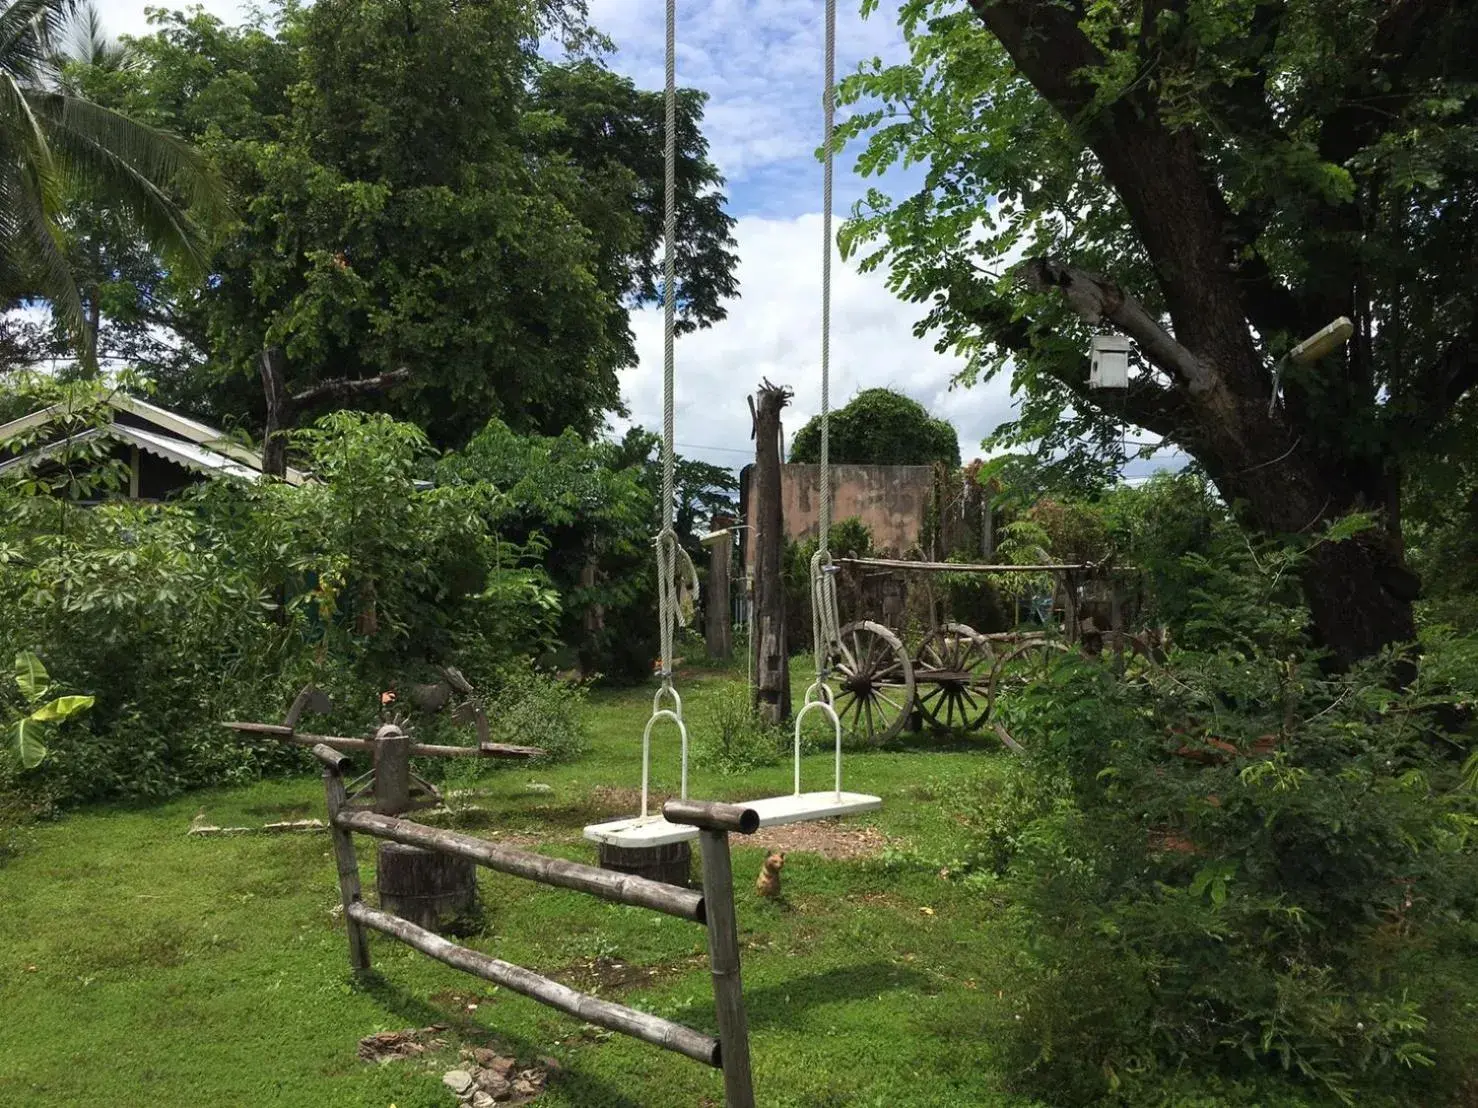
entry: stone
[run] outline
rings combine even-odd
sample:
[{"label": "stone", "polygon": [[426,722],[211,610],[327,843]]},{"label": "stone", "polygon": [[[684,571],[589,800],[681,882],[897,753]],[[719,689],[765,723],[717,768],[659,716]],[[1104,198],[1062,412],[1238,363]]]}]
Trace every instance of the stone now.
[{"label": "stone", "polygon": [[495,1097],[484,1091],[479,1091],[474,1093],[471,1102],[472,1108],[494,1108],[497,1102]]},{"label": "stone", "polygon": [[446,1073],[443,1078],[443,1083],[449,1087],[456,1095],[462,1096],[468,1093],[474,1087],[474,1080],[471,1074],[464,1070],[457,1069]]}]

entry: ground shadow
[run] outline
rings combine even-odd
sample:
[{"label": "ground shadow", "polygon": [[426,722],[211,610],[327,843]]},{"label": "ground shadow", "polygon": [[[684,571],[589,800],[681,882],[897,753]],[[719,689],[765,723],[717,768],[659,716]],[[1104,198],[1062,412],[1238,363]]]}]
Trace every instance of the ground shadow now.
[{"label": "ground shadow", "polygon": [[884,962],[873,962],[858,965],[844,966],[791,978],[782,983],[745,989],[745,1003],[750,1025],[757,1028],[780,1029],[794,1026],[808,1010],[822,1005],[871,999],[887,991],[912,990],[923,992],[929,978],[918,971]]},{"label": "ground shadow", "polygon": [[[529,1063],[550,1052],[548,1046],[468,1018],[465,1014],[449,1012],[410,992],[376,972],[372,972],[361,978],[356,987],[406,1026],[424,1027],[434,1024],[445,1024],[464,1040],[474,1043],[496,1042],[501,1050]],[[550,1079],[577,1104],[600,1105],[604,1108],[643,1108],[641,1103],[584,1071],[576,1064],[563,1065]],[[468,985],[474,988],[485,985],[478,979],[468,978]]]}]

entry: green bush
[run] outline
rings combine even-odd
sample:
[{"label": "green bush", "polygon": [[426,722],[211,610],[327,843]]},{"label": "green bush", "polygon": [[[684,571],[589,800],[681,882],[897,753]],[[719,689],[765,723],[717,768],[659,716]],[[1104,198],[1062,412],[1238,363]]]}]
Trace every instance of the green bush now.
[{"label": "green bush", "polygon": [[480,688],[512,658],[537,652],[547,640],[558,600],[524,550],[487,531],[482,513],[491,488],[416,489],[414,473],[427,448],[419,430],[383,418],[338,413],[298,437],[322,482],[310,485],[211,483],[165,505],[115,501],[88,508],[76,503],[74,474],[95,481],[99,468],[93,456],[61,454],[59,471],[0,484],[0,641],[36,648],[59,686],[97,699],[92,710],[56,732],[45,762],[17,780],[31,797],[73,802],[113,797],[153,799],[202,785],[225,784],[308,764],[300,751],[238,741],[218,725],[223,719],[278,719],[299,688],[310,680],[326,690],[339,708],[323,726],[359,731],[377,718],[378,692],[434,663],[456,662]]},{"label": "green bush", "polygon": [[961,811],[974,836],[965,866],[1004,888],[1022,949],[997,1028],[1022,1086],[1052,1103],[1435,1104],[1451,1099],[1477,1066],[1478,970],[1471,953],[1478,938],[1478,799],[1462,769],[1476,741],[1470,708],[1478,692],[1478,641],[1450,638],[1429,640],[1414,683],[1397,691],[1398,658],[1386,657],[1347,674],[1327,675],[1300,635],[1304,620],[1272,599],[1295,558],[1259,551],[1260,572],[1240,573],[1240,583],[1208,581],[1198,616],[1205,645],[1127,682],[1096,661],[1068,655],[1051,676],[1003,704],[1007,725],[1028,750],[1019,771],[971,798]]},{"label": "green bush", "polygon": [[755,712],[747,688],[742,684],[726,683],[723,687],[707,696],[699,727],[693,730],[691,754],[694,764],[727,776],[742,774],[759,767],[776,764],[780,747],[784,740],[784,730],[764,724]]},{"label": "green bush", "polygon": [[493,741],[540,747],[547,752],[541,762],[569,760],[579,756],[588,748],[589,734],[584,708],[587,697],[587,685],[562,680],[526,664],[518,664],[506,670],[497,692],[486,705]]}]

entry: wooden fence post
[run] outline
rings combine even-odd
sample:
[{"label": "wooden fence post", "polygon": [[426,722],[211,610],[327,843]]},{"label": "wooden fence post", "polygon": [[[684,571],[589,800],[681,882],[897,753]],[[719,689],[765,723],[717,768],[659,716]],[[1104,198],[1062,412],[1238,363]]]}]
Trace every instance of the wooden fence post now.
[{"label": "wooden fence post", "polygon": [[710,959],[724,1078],[726,1108],[755,1108],[751,1070],[746,1013],[742,993],[739,946],[728,835],[725,830],[702,829],[699,835]]},{"label": "wooden fence post", "polygon": [[371,965],[365,928],[352,916],[351,906],[360,902],[362,895],[358,866],[351,833],[337,825],[336,819],[345,805],[347,797],[342,775],[342,767],[348,758],[321,743],[313,752],[324,764],[323,780],[325,785],[327,813],[334,849],[349,946],[351,966],[356,973],[368,971]]}]

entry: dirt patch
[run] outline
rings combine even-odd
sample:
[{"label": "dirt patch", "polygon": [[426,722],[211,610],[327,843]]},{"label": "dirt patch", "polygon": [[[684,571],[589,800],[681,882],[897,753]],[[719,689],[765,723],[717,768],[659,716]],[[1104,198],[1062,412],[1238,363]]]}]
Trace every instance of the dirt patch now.
[{"label": "dirt patch", "polygon": [[615,958],[601,957],[580,960],[553,973],[551,977],[569,986],[594,995],[599,995],[628,988],[647,986],[706,964],[706,956],[696,956],[650,965],[634,965]]},{"label": "dirt patch", "polygon": [[849,860],[876,855],[887,845],[887,838],[875,828],[849,825],[836,821],[816,821],[764,828],[752,835],[731,840],[770,851],[778,851],[816,854],[831,860]]},{"label": "dirt patch", "polygon": [[447,1040],[436,1037],[447,1030],[447,1024],[434,1024],[426,1028],[381,1032],[361,1038],[358,1045],[358,1056],[366,1062],[383,1063],[405,1059],[444,1049],[448,1046]]},{"label": "dirt patch", "polygon": [[[640,810],[641,794],[639,789],[598,786],[591,789],[589,795],[589,807],[592,811],[601,815],[620,816],[636,814]],[[649,809],[654,812],[659,812],[662,804],[667,798],[654,795],[649,797]]]}]

